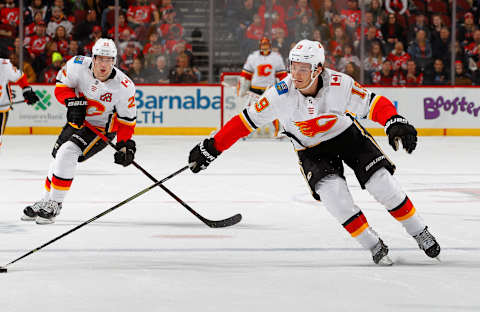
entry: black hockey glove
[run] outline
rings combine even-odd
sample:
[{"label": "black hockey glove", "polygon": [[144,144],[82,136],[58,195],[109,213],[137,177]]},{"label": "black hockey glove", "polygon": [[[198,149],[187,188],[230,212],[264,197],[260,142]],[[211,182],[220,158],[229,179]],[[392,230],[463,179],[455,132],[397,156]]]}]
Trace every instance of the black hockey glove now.
[{"label": "black hockey glove", "polygon": [[114,162],[121,165],[126,166],[130,165],[133,161],[136,150],[136,145],[134,141],[132,140],[127,140],[126,142],[124,141],[117,142],[116,146],[117,150],[117,151],[114,155]]},{"label": "black hockey glove", "polygon": [[23,93],[23,96],[26,101],[28,105],[32,105],[39,101],[39,99],[38,97],[32,89],[32,87],[30,86],[28,86],[22,89]]},{"label": "black hockey glove", "polygon": [[190,152],[188,161],[189,161],[191,171],[194,173],[198,173],[198,172],[207,168],[209,164],[215,160],[222,152],[217,151],[214,145],[214,140],[212,137],[201,142],[193,148]]},{"label": "black hockey glove", "polygon": [[401,140],[403,148],[409,153],[411,153],[415,150],[417,143],[417,132],[415,128],[411,125],[408,122],[405,118],[399,115],[394,115],[386,122],[385,126],[385,130],[389,140],[389,144],[392,146],[395,151],[397,151],[399,146],[399,141]]},{"label": "black hockey glove", "polygon": [[85,97],[76,97],[74,98],[69,98],[65,100],[65,104],[67,108],[67,121],[75,124],[79,126],[82,126],[85,120],[87,108],[88,103]]}]

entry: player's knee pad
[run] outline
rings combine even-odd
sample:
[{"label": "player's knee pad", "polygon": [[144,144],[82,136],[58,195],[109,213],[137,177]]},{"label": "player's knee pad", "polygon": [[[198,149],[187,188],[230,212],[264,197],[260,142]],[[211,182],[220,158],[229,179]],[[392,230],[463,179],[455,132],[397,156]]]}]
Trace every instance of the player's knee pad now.
[{"label": "player's knee pad", "polygon": [[82,151],[79,146],[78,146],[74,143],[70,141],[68,141],[61,145],[59,149],[57,150],[56,154],[56,158],[71,158],[77,160],[82,155]]},{"label": "player's knee pad", "polygon": [[316,200],[320,200],[320,196],[316,191],[316,187],[317,183],[327,176],[330,175],[338,175],[339,177],[343,177],[343,165],[342,161],[339,156],[325,157],[321,158],[308,151],[298,151],[299,163],[302,173],[308,184],[311,190],[313,196]]},{"label": "player's knee pad", "polygon": [[370,178],[365,185],[368,192],[378,201],[382,204],[388,209],[391,209],[398,206],[405,199],[406,195],[402,189],[398,181],[392,176],[388,170],[384,168],[379,168]]}]

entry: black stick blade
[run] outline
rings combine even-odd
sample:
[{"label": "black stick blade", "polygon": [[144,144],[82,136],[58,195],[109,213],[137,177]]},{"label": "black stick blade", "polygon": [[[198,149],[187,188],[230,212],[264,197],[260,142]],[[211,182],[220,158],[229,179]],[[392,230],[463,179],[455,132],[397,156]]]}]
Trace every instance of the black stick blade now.
[{"label": "black stick blade", "polygon": [[220,228],[232,226],[238,223],[242,220],[242,216],[241,214],[237,214],[233,216],[223,220],[213,221],[214,220],[209,220],[206,222],[205,222],[209,227],[214,228]]},{"label": "black stick blade", "polygon": [[6,273],[7,272],[7,268],[3,267],[0,266],[0,273]]}]

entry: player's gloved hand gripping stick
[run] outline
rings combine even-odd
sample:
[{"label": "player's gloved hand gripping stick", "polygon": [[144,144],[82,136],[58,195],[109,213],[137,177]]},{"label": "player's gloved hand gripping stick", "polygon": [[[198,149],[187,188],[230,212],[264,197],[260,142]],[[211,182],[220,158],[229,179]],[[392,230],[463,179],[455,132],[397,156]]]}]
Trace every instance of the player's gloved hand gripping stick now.
[{"label": "player's gloved hand gripping stick", "polygon": [[[241,221],[242,217],[241,214],[237,214],[226,219],[220,220],[209,220],[202,216],[171,191],[162,184],[157,184],[161,188],[200,220],[208,226],[212,228],[228,227],[236,224]],[[85,120],[84,125],[92,131],[113,148],[118,152],[120,152],[117,146],[111,142],[111,140]],[[158,181],[149,173],[132,159],[132,164],[144,174],[154,182]],[[187,165],[180,170],[183,170],[193,165]]]}]

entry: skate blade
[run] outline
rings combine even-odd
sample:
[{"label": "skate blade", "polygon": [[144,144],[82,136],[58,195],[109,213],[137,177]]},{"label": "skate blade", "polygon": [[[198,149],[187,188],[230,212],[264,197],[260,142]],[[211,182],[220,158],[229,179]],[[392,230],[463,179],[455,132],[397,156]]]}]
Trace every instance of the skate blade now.
[{"label": "skate blade", "polygon": [[36,219],[36,217],[32,217],[25,215],[23,215],[20,219],[23,221],[35,221]]},{"label": "skate blade", "polygon": [[387,255],[385,256],[381,259],[379,261],[377,264],[377,265],[382,266],[392,266],[394,263]]},{"label": "skate blade", "polygon": [[50,219],[39,217],[41,216],[38,216],[35,221],[36,221],[36,224],[43,225],[47,224],[51,224],[55,222],[55,218]]},{"label": "skate blade", "polygon": [[436,260],[441,263],[442,262],[440,256],[435,257]]}]

